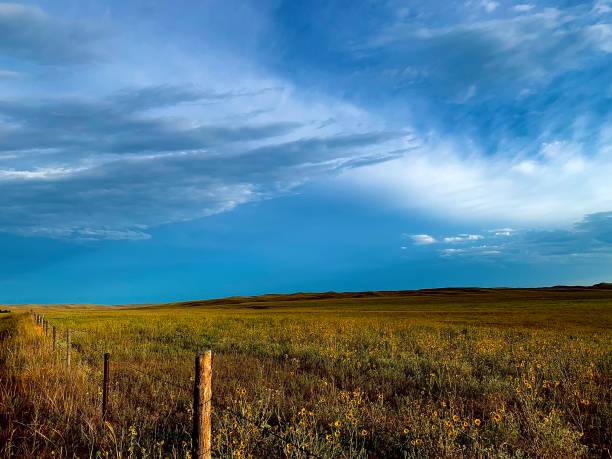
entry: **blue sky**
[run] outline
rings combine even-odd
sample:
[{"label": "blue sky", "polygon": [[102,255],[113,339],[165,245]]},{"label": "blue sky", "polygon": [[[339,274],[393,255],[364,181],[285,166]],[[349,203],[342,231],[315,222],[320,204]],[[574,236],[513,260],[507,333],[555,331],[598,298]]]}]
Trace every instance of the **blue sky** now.
[{"label": "blue sky", "polygon": [[520,286],[593,283],[612,279],[612,2],[467,0],[462,2],[412,1],[128,1],[55,0],[0,4],[0,302],[65,302],[134,303],[290,291],[401,289],[459,285]]}]

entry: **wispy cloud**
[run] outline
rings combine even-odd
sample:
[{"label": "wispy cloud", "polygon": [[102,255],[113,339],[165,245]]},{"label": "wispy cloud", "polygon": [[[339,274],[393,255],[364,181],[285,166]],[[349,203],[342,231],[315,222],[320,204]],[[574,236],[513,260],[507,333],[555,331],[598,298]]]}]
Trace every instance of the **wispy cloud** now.
[{"label": "wispy cloud", "polygon": [[44,65],[69,64],[75,64],[94,61],[101,55],[94,45],[101,36],[100,32],[93,27],[61,20],[50,16],[38,7],[9,3],[0,3],[0,54],[6,56]]},{"label": "wispy cloud", "polygon": [[484,239],[484,236],[477,234],[459,234],[461,235],[454,236],[450,236],[444,237],[443,241],[446,243],[459,243],[471,241],[475,241],[479,240]]},{"label": "wispy cloud", "polygon": [[[370,37],[362,47],[355,46],[357,54],[365,53],[368,59],[380,52],[382,62],[378,65],[391,69],[399,67],[412,69],[411,74],[394,73],[394,79],[405,80],[404,84],[416,84],[422,90],[430,89],[451,99],[460,98],[470,87],[478,88],[481,99],[502,95],[507,91],[519,87],[541,86],[560,74],[587,66],[598,55],[603,57],[611,51],[608,19],[585,6],[566,9],[556,8],[534,9],[528,4],[521,4],[514,7],[517,14],[469,21],[465,20],[438,27],[401,19],[383,28],[377,35]],[[489,12],[496,11],[498,3],[484,0],[481,5]],[[421,84],[419,80],[413,81],[412,73],[427,73],[426,85]]]},{"label": "wispy cloud", "polygon": [[611,151],[607,139],[592,147],[587,155],[584,146],[563,142],[542,145],[537,155],[530,157],[459,153],[454,147],[443,144],[425,144],[399,159],[348,171],[342,177],[354,185],[365,187],[370,193],[377,192],[385,202],[393,202],[396,207],[431,212],[461,222],[490,221],[498,225],[545,226],[569,224],[587,214],[612,210],[612,197],[609,178],[612,174]]},{"label": "wispy cloud", "polygon": [[530,11],[536,7],[532,4],[528,4],[524,3],[522,4],[518,4],[513,7],[514,10],[522,13]]},{"label": "wispy cloud", "polygon": [[432,244],[438,242],[432,249],[444,257],[468,257],[472,258],[497,256],[506,260],[527,261],[550,259],[587,258],[595,256],[600,256],[612,257],[612,211],[587,215],[584,219],[565,229],[539,230],[524,230],[504,229],[492,230],[485,232],[477,238],[461,237],[445,237],[437,240],[431,235]]},{"label": "wispy cloud", "polygon": [[482,5],[485,10],[490,13],[494,11],[498,8],[499,4],[498,2],[490,0],[482,0]]},{"label": "wispy cloud", "polygon": [[[25,78],[18,90],[0,92],[0,203],[3,207],[0,225],[5,231],[62,235],[80,234],[137,237],[155,225],[193,219],[236,208],[243,203],[279,196],[315,178],[337,176],[336,185],[349,190],[359,189],[404,212],[417,211],[479,228],[556,228],[591,214],[612,209],[610,187],[612,143],[609,2],[601,1],[587,5],[548,7],[487,1],[451,5],[453,15],[441,14],[438,5],[418,5],[380,14],[338,37],[336,26],[325,31],[335,54],[311,57],[302,47],[289,50],[300,53],[298,66],[263,59],[253,43],[213,45],[205,52],[185,46],[142,46],[132,30],[114,38],[123,45],[106,61],[98,61],[102,35],[86,23],[57,18],[36,7],[0,3],[0,51],[5,78],[32,66],[52,64],[43,70],[57,80]],[[411,242],[424,245],[454,244],[452,249],[464,251],[464,244],[487,247],[489,238],[516,238],[516,232],[508,229],[491,233],[420,235]],[[87,78],[77,78],[63,65],[87,64]],[[259,14],[254,29],[272,27]],[[264,41],[274,35],[267,29],[259,37]],[[295,74],[313,65],[312,75]],[[329,89],[349,82],[340,92]],[[62,86],[66,74],[75,78]]]},{"label": "wispy cloud", "polygon": [[310,129],[299,122],[273,121],[225,126],[198,123],[194,118],[182,120],[166,114],[144,115],[148,110],[196,101],[241,97],[248,97],[249,93],[220,93],[176,87],[161,86],[122,91],[114,95],[97,99],[13,100],[0,103],[0,113],[6,124],[0,126],[4,136],[0,151],[20,154],[0,160],[0,203],[3,207],[0,229],[14,233],[85,239],[142,238],[148,228],[166,223],[189,220],[231,210],[244,203],[268,198],[285,193],[313,177],[388,159],[406,133],[391,131],[340,133]]},{"label": "wispy cloud", "polygon": [[427,245],[434,244],[437,242],[435,238],[427,234],[417,234],[415,235],[411,235],[409,236],[415,245]]},{"label": "wispy cloud", "polygon": [[129,104],[125,93],[122,98],[95,100],[80,99],[30,100],[5,100],[0,102],[0,114],[9,123],[3,130],[4,140],[0,147],[0,151],[30,150],[56,148],[94,151],[98,153],[133,153],[194,150],[232,142],[246,142],[281,136],[299,127],[297,123],[279,122],[256,125],[237,125],[229,126],[188,123],[168,116],[144,117],[141,111],[150,108],[176,104],[188,100],[200,100],[204,96],[192,94],[192,98],[187,97],[188,92],[180,93],[160,89],[156,100],[151,94],[146,101],[141,99],[142,91],[137,92]]},{"label": "wispy cloud", "polygon": [[19,78],[23,75],[19,72],[8,70],[6,70],[0,69],[0,79],[8,79]]}]

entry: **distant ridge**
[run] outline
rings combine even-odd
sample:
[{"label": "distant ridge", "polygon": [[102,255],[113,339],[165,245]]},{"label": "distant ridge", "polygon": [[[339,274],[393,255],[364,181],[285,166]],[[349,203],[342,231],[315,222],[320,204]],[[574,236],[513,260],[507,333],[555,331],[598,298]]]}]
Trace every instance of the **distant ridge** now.
[{"label": "distant ridge", "polygon": [[593,285],[593,288],[606,289],[612,289],[612,283],[600,283]]},{"label": "distant ridge", "polygon": [[547,293],[551,294],[551,300],[557,298],[562,294],[583,293],[591,292],[595,294],[599,293],[608,298],[612,292],[612,283],[599,283],[591,286],[573,286],[559,285],[548,287],[524,288],[496,287],[492,288],[470,287],[455,287],[409,290],[369,291],[343,292],[328,291],[324,292],[299,292],[286,294],[274,293],[251,296],[234,296],[215,299],[186,301],[154,304],[142,304],[124,305],[124,307],[138,308],[143,307],[177,307],[186,308],[193,307],[245,305],[256,303],[296,302],[326,300],[392,298],[414,298],[425,297],[446,298],[450,299],[455,296],[463,295],[476,297],[488,294],[499,294],[503,296],[514,296],[519,293],[521,298],[540,298]]}]

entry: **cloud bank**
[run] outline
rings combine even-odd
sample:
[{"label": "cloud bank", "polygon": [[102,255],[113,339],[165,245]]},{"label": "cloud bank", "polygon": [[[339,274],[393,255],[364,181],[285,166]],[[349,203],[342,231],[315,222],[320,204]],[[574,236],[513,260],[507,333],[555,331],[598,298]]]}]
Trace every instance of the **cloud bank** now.
[{"label": "cloud bank", "polygon": [[297,121],[248,122],[229,126],[207,124],[164,114],[152,114],[152,110],[177,106],[183,103],[215,101],[238,97],[252,98],[258,94],[219,94],[182,87],[162,86],[123,91],[100,99],[6,100],[0,103],[1,133],[0,155],[0,203],[3,209],[0,229],[19,234],[92,239],[147,238],[146,228],[163,224],[199,218],[234,209],[238,205],[284,194],[310,178],[387,159],[406,133],[386,131],[339,133],[331,131],[304,136],[316,130]]},{"label": "cloud bank", "polygon": [[[313,180],[332,177],[339,190],[361,190],[382,205],[484,227],[577,230],[570,225],[588,215],[603,215],[612,208],[612,95],[610,57],[612,50],[612,9],[607,1],[553,7],[485,1],[450,5],[451,14],[428,2],[417,2],[408,9],[388,1],[375,16],[329,14],[335,20],[355,22],[344,34],[328,24],[325,37],[331,46],[312,54],[312,43],[291,43],[291,34],[274,41],[275,18],[261,18],[275,9],[264,8],[249,20],[258,40],[222,37],[202,49],[195,34],[176,37],[177,45],[146,41],[129,27],[100,31],[86,22],[63,19],[35,7],[0,2],[0,78],[8,89],[0,88],[0,230],[21,234],[93,239],[146,238],[151,227],[209,216],[249,202],[277,197]],[[478,243],[484,254],[489,236],[477,234],[441,235],[417,234],[412,242],[430,247],[446,242],[450,254],[462,253],[464,244]],[[101,59],[101,49],[112,40],[123,45]],[[500,231],[495,237],[515,236],[511,230]],[[288,53],[298,61],[281,62]]]},{"label": "cloud bank", "polygon": [[[512,229],[490,230],[481,235],[455,235],[439,237],[427,236],[429,247],[443,257],[466,257],[470,258],[491,257],[498,257],[505,260],[513,260],[517,261],[528,260],[553,261],[557,260],[586,259],[593,257],[607,257],[612,258],[612,212],[589,214],[583,219],[567,229],[559,230],[522,230]],[[413,243],[417,245],[423,245],[418,238],[412,237]]]},{"label": "cloud bank", "polygon": [[542,145],[537,154],[532,156],[509,156],[460,153],[452,146],[435,143],[424,144],[400,158],[348,171],[343,176],[344,180],[391,200],[397,207],[435,213],[460,222],[477,221],[506,225],[545,227],[570,224],[588,214],[612,210],[612,195],[610,181],[612,174],[612,150],[607,139],[609,132],[601,132],[604,139],[595,151],[587,153],[584,146],[563,142]]}]

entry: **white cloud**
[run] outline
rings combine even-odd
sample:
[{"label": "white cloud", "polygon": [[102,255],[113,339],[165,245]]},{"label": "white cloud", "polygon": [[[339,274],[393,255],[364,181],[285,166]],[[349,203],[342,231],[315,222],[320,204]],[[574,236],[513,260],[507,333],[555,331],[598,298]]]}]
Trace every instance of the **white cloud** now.
[{"label": "white cloud", "polygon": [[482,245],[480,246],[470,247],[458,249],[454,248],[448,248],[442,249],[438,252],[443,256],[468,256],[466,255],[475,256],[490,256],[501,255],[502,251],[496,246]]},{"label": "white cloud", "polygon": [[596,24],[592,25],[587,28],[587,33],[591,40],[604,52],[608,53],[612,53],[612,24],[608,23],[603,24]]},{"label": "white cloud", "polygon": [[492,12],[496,10],[499,5],[499,3],[491,0],[483,0],[482,2],[482,6],[484,7],[487,12]]},{"label": "white cloud", "polygon": [[595,3],[595,4],[593,8],[594,13],[597,14],[604,15],[612,12],[612,1],[608,0],[600,0]]},{"label": "white cloud", "polygon": [[6,56],[40,64],[70,64],[90,62],[97,58],[97,54],[93,48],[94,42],[100,38],[99,31],[90,28],[81,24],[72,23],[50,16],[38,7],[11,3],[0,3],[0,47],[0,51]]},{"label": "white cloud", "polygon": [[22,76],[22,74],[18,72],[9,70],[6,70],[0,69],[0,79],[7,79],[18,78]]},{"label": "white cloud", "polygon": [[515,5],[513,9],[518,12],[527,12],[535,8],[535,6],[531,4],[517,4],[519,5]]},{"label": "white cloud", "polygon": [[440,253],[444,256],[448,256],[460,254],[465,253],[465,250],[463,249],[449,248],[445,249],[440,250]]},{"label": "white cloud", "polygon": [[[479,89],[472,97],[494,96],[513,86],[518,93],[529,88],[538,88],[565,72],[584,68],[591,64],[590,58],[602,53],[609,53],[612,46],[610,38],[610,23],[595,11],[584,8],[543,8],[532,12],[530,4],[515,5],[515,10],[524,14],[488,17],[475,21],[465,20],[441,27],[434,27],[407,21],[399,21],[381,29],[380,33],[366,41],[358,51],[384,50],[389,67],[396,68],[399,64],[420,70],[425,68],[429,76],[428,83],[434,85],[441,95],[453,94],[452,100],[460,100],[470,93],[470,86]],[[437,57],[420,66],[423,54]],[[487,9],[493,12],[497,3],[484,1]],[[458,59],[463,59],[462,66],[457,67]]]},{"label": "white cloud", "polygon": [[[467,237],[462,240],[463,244],[458,247],[452,245],[458,242],[455,237],[445,238],[430,250],[444,257],[483,257],[500,256],[507,260],[513,260],[523,262],[537,259],[551,261],[566,260],[568,256],[573,258],[612,257],[612,211],[592,214],[586,216],[568,228],[547,230],[518,230],[511,228],[503,228],[487,231],[485,236],[474,238],[470,242]],[[476,240],[482,241],[477,245],[469,244]]]},{"label": "white cloud", "polygon": [[516,234],[517,232],[518,231],[512,228],[499,228],[501,229],[491,230],[489,232],[496,236],[512,236]]},{"label": "white cloud", "polygon": [[462,235],[445,237],[443,239],[445,243],[455,243],[475,241],[479,240],[484,239],[484,236],[477,234],[460,234]]},{"label": "white cloud", "polygon": [[433,244],[437,242],[435,238],[427,234],[418,234],[416,235],[410,235],[410,237],[415,245],[426,245]]},{"label": "white cloud", "polygon": [[[89,77],[74,87],[45,94],[47,81],[35,96],[27,87],[0,95],[0,231],[60,238],[95,239],[138,239],[146,237],[146,230],[162,224],[192,220],[234,209],[242,204],[281,195],[310,180],[358,164],[364,164],[394,155],[404,144],[402,133],[389,133],[382,119],[355,105],[311,88],[303,89],[221,46],[213,46],[204,53],[194,53],[164,38],[164,44],[146,40],[126,40],[127,36],[113,37],[119,43],[109,60],[97,61],[96,43],[101,37],[86,26],[68,23],[33,7],[0,4],[0,36],[12,38],[0,42],[0,51],[23,64],[96,64],[83,67]],[[37,75],[15,82],[23,86],[37,82]],[[15,77],[17,72],[1,70],[0,78]]]},{"label": "white cloud", "polygon": [[531,159],[528,168],[524,167],[525,161],[520,154],[510,155],[487,155],[480,153],[459,153],[459,149],[447,143],[427,142],[399,159],[346,171],[340,179],[377,194],[399,208],[414,209],[462,222],[488,222],[511,226],[549,227],[556,225],[568,225],[587,214],[612,210],[612,152],[602,145],[587,155],[581,145],[565,142],[543,144],[538,155]]}]

